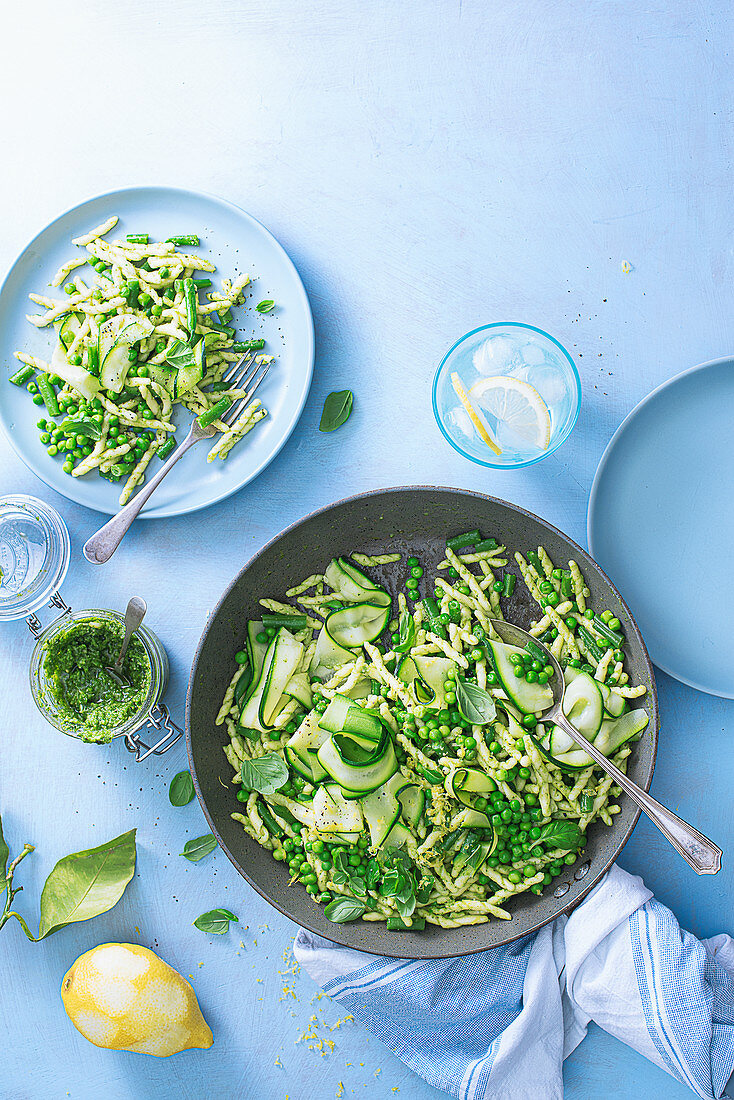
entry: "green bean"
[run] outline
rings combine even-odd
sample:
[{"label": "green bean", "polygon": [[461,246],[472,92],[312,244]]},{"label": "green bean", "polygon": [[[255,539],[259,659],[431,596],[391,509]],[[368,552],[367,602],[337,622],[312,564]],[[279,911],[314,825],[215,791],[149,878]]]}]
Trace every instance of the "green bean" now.
[{"label": "green bean", "polygon": [[249,340],[235,342],[232,346],[232,351],[239,353],[243,353],[249,350],[259,350],[265,347],[265,339],[247,339]]},{"label": "green bean", "polygon": [[442,772],[424,767],[420,767],[418,770],[423,777],[430,783],[434,785],[444,782],[444,776]]},{"label": "green bean", "polygon": [[198,421],[202,428],[207,428],[213,421],[219,419],[233,404],[231,397],[223,397],[222,399],[199,416]]},{"label": "green bean", "polygon": [[545,651],[533,641],[528,641],[528,642],[525,648],[535,659],[539,660],[545,664],[547,657]]},{"label": "green bean", "polygon": [[582,813],[588,813],[592,811],[594,804],[594,795],[583,792],[580,798],[580,809]]},{"label": "green bean", "polygon": [[212,384],[209,391],[213,393],[225,391],[232,388],[231,383],[225,380],[221,380]]},{"label": "green bean", "polygon": [[56,417],[60,415],[60,411],[56,394],[49,381],[47,373],[40,373],[37,378],[38,389],[48,412],[52,417]]},{"label": "green bean", "polygon": [[421,917],[412,917],[412,924],[409,926],[403,922],[402,918],[398,916],[386,917],[386,929],[389,931],[421,931],[425,929],[425,918]]},{"label": "green bean", "polygon": [[170,437],[162,443],[157,449],[157,454],[159,458],[164,459],[168,457],[175,447],[176,443],[174,437]]},{"label": "green bean", "polygon": [[149,243],[149,234],[128,234],[126,238],[127,242],[131,244],[146,245]]},{"label": "green bean", "polygon": [[603,651],[598,646],[594,638],[580,623],[577,629],[578,634],[583,641],[590,655],[598,662],[603,655]]},{"label": "green bean", "polygon": [[264,628],[271,627],[285,627],[289,629],[298,630],[302,629],[307,626],[308,619],[306,614],[295,613],[291,615],[280,613],[275,614],[262,614],[262,621]]},{"label": "green bean", "polygon": [[270,834],[278,838],[284,837],[285,833],[283,829],[277,822],[263,800],[258,798],[257,809],[259,814]]},{"label": "green bean", "polygon": [[198,247],[200,243],[199,235],[191,234],[185,235],[178,235],[167,238],[166,243],[172,243],[177,246],[189,246]]},{"label": "green bean", "polygon": [[574,593],[573,582],[569,576],[564,576],[561,581],[561,594],[567,599],[573,599]]},{"label": "green bean", "polygon": [[207,278],[194,278],[193,281],[196,287],[200,289],[205,289],[211,287],[212,283],[211,279]]},{"label": "green bean", "polygon": [[138,303],[138,297],[140,285],[138,280],[130,280],[126,283],[129,292],[128,297],[129,304],[132,308],[136,308]]},{"label": "green bean", "polygon": [[435,598],[431,597],[426,597],[420,602],[425,611],[431,632],[444,639],[446,638],[446,631],[444,625],[440,622],[438,605]]},{"label": "green bean", "polygon": [[197,324],[197,291],[192,278],[188,278],[184,280],[183,287],[187,318],[187,326],[189,333],[189,344],[192,345],[195,339]]},{"label": "green bean", "polygon": [[497,549],[499,545],[496,539],[492,538],[481,540],[475,544],[473,548],[475,553],[478,552],[491,551]]},{"label": "green bean", "polygon": [[534,551],[528,551],[526,556],[528,561],[534,568],[540,577],[544,579],[544,572],[538,554]]},{"label": "green bean", "polygon": [[598,616],[595,613],[592,622],[599,633],[609,641],[613,642],[617,646],[621,646],[624,642],[624,635],[617,631],[612,629]]},{"label": "green bean", "polygon": [[236,330],[235,327],[211,322],[209,327],[214,331],[217,331],[225,334],[230,338],[234,336]]},{"label": "green bean", "polygon": [[447,540],[447,548],[455,552],[460,549],[474,546],[481,538],[479,530],[473,530]]},{"label": "green bean", "polygon": [[516,581],[515,575],[511,573],[507,573],[504,577],[502,591],[503,596],[508,598],[512,596],[515,587]]},{"label": "green bean", "polygon": [[9,381],[17,386],[25,385],[25,384],[34,374],[34,368],[29,365],[24,365],[9,377]]}]

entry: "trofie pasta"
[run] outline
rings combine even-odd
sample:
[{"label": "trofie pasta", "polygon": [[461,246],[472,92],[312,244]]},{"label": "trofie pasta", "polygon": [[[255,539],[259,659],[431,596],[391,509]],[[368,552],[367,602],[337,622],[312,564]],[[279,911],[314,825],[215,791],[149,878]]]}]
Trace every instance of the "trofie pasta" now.
[{"label": "trofie pasta", "polygon": [[[427,924],[448,927],[512,919],[507,900],[526,891],[539,894],[581,857],[590,825],[612,825],[621,791],[564,732],[540,719],[552,699],[545,645],[561,663],[567,683],[564,708],[574,725],[622,769],[648,721],[647,711],[629,706],[646,689],[630,686],[624,667],[624,632],[612,611],[594,612],[577,562],[558,569],[543,548],[514,556],[513,569],[504,546],[475,532],[449,540],[427,596],[418,596],[427,579],[417,558],[390,553],[339,558],[285,593],[288,602],[263,596],[261,619],[246,624],[245,644],[216,721],[229,735],[225,747],[242,809],[232,815],[250,836],[288,866],[294,884],[299,881],[333,921],[386,921],[388,930],[422,929]],[[512,617],[513,599],[523,583],[540,607],[530,633],[541,642],[521,650],[500,641],[491,620]],[[396,600],[364,571],[378,565],[405,585]]]},{"label": "trofie pasta", "polygon": [[[87,253],[66,262],[51,279],[51,287],[63,286],[66,296],[63,301],[35,293],[29,296],[45,312],[28,315],[28,322],[41,329],[53,324],[56,338],[50,362],[18,350],[14,355],[24,366],[9,379],[17,385],[26,385],[36,405],[44,405],[49,418],[38,422],[41,438],[51,456],[60,456],[65,471],[76,478],[94,471],[111,480],[125,479],[119,501],[123,505],[143,481],[147,467],[155,455],[165,458],[175,446],[171,413],[178,403],[197,416],[206,413],[226,396],[235,401],[248,395],[221,379],[230,365],[245,354],[264,363],[274,357],[256,354],[265,344],[264,339],[237,340],[230,311],[243,302],[243,292],[250,282],[249,274],[223,280],[221,290],[211,289],[202,303],[199,293],[213,286],[210,278],[194,278],[197,273],[213,274],[215,267],[208,259],[180,250],[182,246],[199,246],[197,235],[175,237],[163,242],[149,242],[147,234],[130,234],[126,240],[104,240],[119,222],[115,216],[71,242]],[[267,413],[258,400],[252,400],[233,424],[213,421],[219,432],[207,460],[223,459]],[[89,264],[92,277],[83,277],[79,270]]]}]

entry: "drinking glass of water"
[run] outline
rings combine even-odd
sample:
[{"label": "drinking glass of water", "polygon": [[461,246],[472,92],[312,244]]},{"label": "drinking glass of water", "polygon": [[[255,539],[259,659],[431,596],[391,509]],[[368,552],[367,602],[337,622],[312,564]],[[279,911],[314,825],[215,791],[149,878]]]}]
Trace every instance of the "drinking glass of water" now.
[{"label": "drinking glass of water", "polygon": [[566,440],[576,422],[581,402],[581,387],[578,373],[569,353],[552,337],[534,326],[513,322],[484,325],[462,337],[448,352],[439,366],[433,384],[433,410],[440,429],[453,448],[472,461],[493,468],[514,468],[530,465],[552,453]]}]

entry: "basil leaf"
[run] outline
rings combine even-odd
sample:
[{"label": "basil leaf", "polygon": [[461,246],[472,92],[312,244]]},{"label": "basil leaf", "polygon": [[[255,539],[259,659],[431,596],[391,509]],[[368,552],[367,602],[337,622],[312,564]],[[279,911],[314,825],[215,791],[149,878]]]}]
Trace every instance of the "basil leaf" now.
[{"label": "basil leaf", "polygon": [[121,897],[135,870],[136,851],[135,836],[137,830],[133,829],[98,847],[71,854],[59,860],[49,875],[43,888],[40,904],[39,940],[70,923],[89,919],[111,909]]},{"label": "basil leaf", "polygon": [[488,692],[470,681],[463,681],[457,678],[455,682],[456,690],[456,705],[462,717],[473,725],[486,725],[493,721],[496,715],[496,705],[494,700]]},{"label": "basil leaf", "polygon": [[238,922],[238,917],[228,910],[221,908],[217,908],[202,914],[192,923],[200,930],[207,933],[221,935],[226,933],[229,928],[230,921]]},{"label": "basil leaf", "polygon": [[353,403],[353,393],[349,390],[331,392],[325,400],[319,427],[320,432],[330,432],[335,430],[345,423],[351,414]]},{"label": "basil leaf", "polygon": [[380,876],[380,866],[376,859],[373,858],[368,861],[366,869],[366,884],[369,889],[373,889],[379,880]]},{"label": "basil leaf", "polygon": [[263,794],[274,793],[287,782],[289,774],[287,766],[281,757],[276,753],[269,753],[254,760],[247,759],[243,760],[241,768],[241,777],[243,788]]},{"label": "basil leaf", "polygon": [[545,844],[559,850],[576,850],[583,846],[585,840],[585,836],[576,821],[551,821],[542,827],[540,836],[531,843],[529,851],[541,844]]},{"label": "basil leaf", "polygon": [[165,358],[168,365],[174,369],[184,369],[194,365],[195,359],[193,348],[178,339],[166,352]]},{"label": "basil leaf", "polygon": [[416,907],[416,899],[415,895],[412,891],[404,897],[400,897],[396,898],[398,912],[403,919],[412,916]]},{"label": "basil leaf", "polygon": [[394,897],[397,893],[401,885],[400,874],[397,869],[392,869],[385,872],[379,890],[380,895],[386,897]]},{"label": "basil leaf", "polygon": [[217,846],[216,838],[210,833],[198,838],[192,839],[186,842],[183,851],[179,854],[192,862],[197,862],[215,850]]},{"label": "basil leaf", "polygon": [[101,438],[101,428],[99,424],[87,418],[80,418],[68,417],[58,426],[68,435],[83,435],[96,441]]},{"label": "basil leaf", "polygon": [[418,770],[423,777],[430,783],[434,785],[443,783],[445,778],[442,772],[432,769],[424,767],[420,767]]},{"label": "basil leaf", "polygon": [[367,909],[363,901],[347,896],[342,896],[327,905],[324,911],[328,919],[334,923],[345,923],[353,921],[362,916]]},{"label": "basil leaf", "polygon": [[276,303],[272,300],[264,300],[256,305],[256,310],[260,313],[269,313],[274,307]]},{"label": "basil leaf", "polygon": [[365,879],[357,875],[352,875],[349,880],[349,884],[354,894],[363,897],[366,895],[367,889]]},{"label": "basil leaf", "polygon": [[412,614],[408,608],[404,608],[400,615],[399,622],[399,643],[392,647],[396,653],[404,654],[411,649],[415,641],[415,627]]},{"label": "basil leaf", "polygon": [[178,773],[174,777],[170,784],[169,793],[169,799],[172,805],[179,807],[183,806],[189,803],[194,797],[195,792],[192,778],[190,772],[187,770]]}]

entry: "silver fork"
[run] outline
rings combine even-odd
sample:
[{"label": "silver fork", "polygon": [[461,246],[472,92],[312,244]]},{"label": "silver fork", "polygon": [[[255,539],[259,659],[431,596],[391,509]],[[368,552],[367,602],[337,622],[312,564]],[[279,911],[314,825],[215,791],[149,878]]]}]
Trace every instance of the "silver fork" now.
[{"label": "silver fork", "polygon": [[[118,547],[124,536],[144,505],[166,475],[191,447],[202,439],[210,438],[217,434],[218,429],[213,426],[203,428],[196,416],[186,437],[172,453],[158,472],[122,509],[84,544],[83,554],[91,564],[102,564],[108,561]],[[220,418],[225,424],[232,425],[249,402],[269,370],[270,363],[263,363],[246,353],[224,374],[222,380],[230,383],[230,389],[246,389],[245,396],[233,404]]]}]

